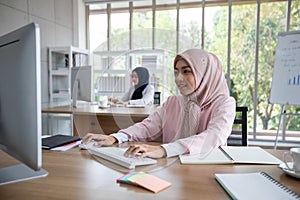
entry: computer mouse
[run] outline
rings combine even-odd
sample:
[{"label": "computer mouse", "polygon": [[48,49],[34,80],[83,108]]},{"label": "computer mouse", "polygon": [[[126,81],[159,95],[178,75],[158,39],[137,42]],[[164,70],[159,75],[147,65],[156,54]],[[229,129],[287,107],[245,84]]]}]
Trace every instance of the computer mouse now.
[{"label": "computer mouse", "polygon": [[92,147],[93,145],[94,147],[95,141],[92,141],[86,144],[81,143],[79,146],[80,149],[85,150],[86,150]]}]

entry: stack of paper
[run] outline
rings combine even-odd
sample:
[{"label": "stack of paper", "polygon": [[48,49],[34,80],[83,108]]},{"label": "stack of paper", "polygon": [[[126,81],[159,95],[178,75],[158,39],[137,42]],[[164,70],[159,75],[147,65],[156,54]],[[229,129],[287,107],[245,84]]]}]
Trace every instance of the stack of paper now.
[{"label": "stack of paper", "polygon": [[155,176],[142,172],[130,172],[132,173],[128,173],[117,179],[117,182],[122,183],[128,184],[136,186],[140,186],[151,191],[155,193],[157,193],[171,186],[171,183],[170,183]]},{"label": "stack of paper", "polygon": [[81,144],[81,140],[77,141],[63,145],[64,146],[59,146],[51,149],[51,150],[58,151],[66,151],[70,149],[74,148],[80,145]]}]

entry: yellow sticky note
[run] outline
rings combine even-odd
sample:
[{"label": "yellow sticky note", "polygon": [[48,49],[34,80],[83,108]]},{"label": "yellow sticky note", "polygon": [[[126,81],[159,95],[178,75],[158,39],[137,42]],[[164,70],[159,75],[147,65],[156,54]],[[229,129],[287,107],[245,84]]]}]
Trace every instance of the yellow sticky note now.
[{"label": "yellow sticky note", "polygon": [[147,176],[147,174],[143,172],[140,172],[136,173],[126,179],[132,182],[135,182],[140,179],[146,176]]}]

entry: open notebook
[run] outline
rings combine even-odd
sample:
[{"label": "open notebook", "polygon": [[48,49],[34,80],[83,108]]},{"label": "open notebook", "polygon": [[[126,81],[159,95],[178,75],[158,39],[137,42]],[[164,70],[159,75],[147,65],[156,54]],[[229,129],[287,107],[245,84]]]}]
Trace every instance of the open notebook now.
[{"label": "open notebook", "polygon": [[252,164],[280,164],[283,162],[259,147],[250,147],[226,146],[222,146],[206,154],[186,155],[180,155],[181,164],[222,164],[245,163]]}]

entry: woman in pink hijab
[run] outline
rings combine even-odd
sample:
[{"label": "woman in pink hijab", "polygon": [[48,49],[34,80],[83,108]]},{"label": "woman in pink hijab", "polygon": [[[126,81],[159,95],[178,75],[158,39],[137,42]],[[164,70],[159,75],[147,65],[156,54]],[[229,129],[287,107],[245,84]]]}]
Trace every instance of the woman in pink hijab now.
[{"label": "woman in pink hijab", "polygon": [[117,142],[136,141],[142,142],[150,141],[162,136],[163,145],[157,146],[142,144],[132,144],[125,153],[125,156],[133,156],[138,153],[142,153],[142,157],[147,156],[153,158],[170,157],[188,153],[190,154],[205,153],[209,152],[213,149],[225,144],[231,132],[233,123],[235,116],[235,99],[229,96],[229,90],[222,70],[222,66],[219,60],[214,54],[198,49],[189,49],[177,55],[174,61],[174,70],[175,82],[181,94],[181,95],[170,96],[163,105],[147,118],[142,121],[111,135],[94,134],[90,133],[83,138],[83,143],[87,143],[93,140],[97,141],[96,145],[110,145]]}]

